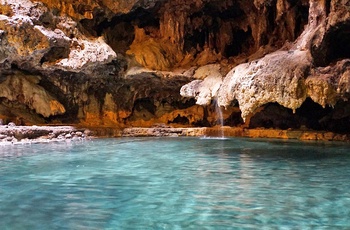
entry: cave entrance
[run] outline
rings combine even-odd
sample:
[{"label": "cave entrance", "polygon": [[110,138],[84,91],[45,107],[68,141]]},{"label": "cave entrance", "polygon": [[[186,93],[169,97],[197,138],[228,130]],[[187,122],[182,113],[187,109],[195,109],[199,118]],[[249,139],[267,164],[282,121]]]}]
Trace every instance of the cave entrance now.
[{"label": "cave entrance", "polygon": [[281,129],[285,130],[289,128],[298,128],[300,127],[300,123],[298,117],[293,114],[293,111],[280,105],[277,103],[269,103],[261,107],[261,112],[258,112],[251,117],[249,124],[249,128],[260,128],[258,127],[268,128]]},{"label": "cave entrance", "polygon": [[189,120],[188,118],[184,116],[180,116],[180,114],[178,114],[177,117],[175,117],[172,121],[168,121],[168,124],[177,123],[175,124],[189,125]]},{"label": "cave entrance", "polygon": [[315,49],[311,50],[314,57],[315,62],[316,66],[326,66],[341,59],[350,58],[350,20],[348,22],[335,26],[327,33],[320,47]]},{"label": "cave entrance", "polygon": [[332,110],[331,107],[327,106],[328,107],[324,108],[320,105],[312,100],[311,98],[307,98],[301,106],[301,107],[296,110],[296,115],[300,117],[301,123],[306,127],[310,129],[317,130],[323,130],[326,128],[324,123],[325,117],[326,117],[330,114]]}]

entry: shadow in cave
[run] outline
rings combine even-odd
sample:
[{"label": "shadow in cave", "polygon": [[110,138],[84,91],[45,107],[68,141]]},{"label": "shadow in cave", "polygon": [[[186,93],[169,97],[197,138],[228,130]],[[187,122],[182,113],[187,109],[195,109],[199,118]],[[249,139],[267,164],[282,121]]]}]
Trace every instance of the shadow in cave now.
[{"label": "shadow in cave", "polygon": [[338,101],[334,107],[327,106],[324,108],[320,105],[314,102],[309,98],[308,98],[298,110],[297,108],[296,114],[302,118],[301,123],[310,129],[322,131],[328,131],[338,133],[349,133],[350,127],[350,104],[346,101]]},{"label": "shadow in cave", "polygon": [[285,129],[294,129],[305,128],[318,131],[328,131],[336,133],[349,133],[350,127],[350,104],[346,101],[339,101],[334,107],[327,106],[324,108],[319,104],[314,102],[309,98],[307,98],[300,108],[299,107],[293,115],[293,111],[282,106],[277,103],[268,103],[250,119],[249,128],[270,128],[287,130]]},{"label": "shadow in cave", "polygon": [[304,101],[304,102],[301,107],[296,110],[296,115],[300,117],[301,121],[301,124],[305,126],[307,128],[315,130],[325,130],[326,126],[323,121],[324,121],[325,117],[326,117],[332,112],[332,108],[328,106],[324,108],[320,105],[319,104],[312,101],[312,99],[308,98]]},{"label": "shadow in cave", "polygon": [[319,47],[312,47],[311,52],[314,59],[314,64],[317,66],[326,66],[341,59],[350,58],[350,21],[344,23],[340,23],[336,26],[333,26],[325,36],[324,39]]},{"label": "shadow in cave", "polygon": [[133,41],[135,36],[134,26],[136,25],[140,28],[144,28],[147,36],[154,30],[159,30],[160,25],[159,18],[155,12],[159,10],[160,3],[156,3],[153,9],[148,9],[138,8],[131,12],[127,14],[118,15],[110,18],[98,11],[94,11],[93,14],[94,15],[93,19],[84,19],[80,21],[82,26],[83,30],[96,37],[102,36],[106,39],[106,43],[110,45],[115,52],[121,53],[126,52],[129,48]]},{"label": "shadow in cave", "polygon": [[286,108],[282,106],[277,103],[269,103],[264,106],[260,112],[258,112],[250,119],[249,128],[257,128],[261,127],[266,128],[283,129],[284,130],[290,128],[299,128],[300,126],[300,122],[298,116],[295,115],[291,109]]}]

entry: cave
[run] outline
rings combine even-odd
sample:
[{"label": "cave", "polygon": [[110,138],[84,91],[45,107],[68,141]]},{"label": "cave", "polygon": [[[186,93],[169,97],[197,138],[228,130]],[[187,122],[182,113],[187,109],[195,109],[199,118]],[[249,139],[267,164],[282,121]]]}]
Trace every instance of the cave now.
[{"label": "cave", "polygon": [[350,127],[350,103],[347,101],[341,100],[336,103],[337,104],[333,107],[335,108],[330,108],[327,110],[331,111],[319,121],[322,125],[323,129],[329,131],[337,133],[349,133]]},{"label": "cave", "polygon": [[153,36],[157,36],[159,29],[160,25],[159,18],[155,12],[159,9],[160,4],[156,4],[155,8],[148,10],[141,8],[137,8],[132,12],[128,14],[117,15],[111,18],[107,18],[107,16],[97,11],[94,11],[94,19],[84,19],[80,21],[80,22],[84,29],[94,36],[103,36],[105,39],[107,44],[111,46],[114,51],[118,53],[125,53],[134,40],[135,36],[134,25],[145,30],[146,35]]},{"label": "cave", "polygon": [[187,117],[183,116],[181,116],[178,114],[176,118],[175,117],[172,121],[168,121],[168,124],[176,123],[177,124],[188,125],[189,123],[189,119]]},{"label": "cave", "polygon": [[244,122],[241,116],[241,112],[233,112],[229,117],[224,120],[224,125],[234,127],[239,126],[243,124],[244,124]]},{"label": "cave", "polygon": [[134,39],[134,29],[130,22],[119,22],[115,24],[108,27],[103,30],[103,36],[105,39],[107,44],[109,44],[114,51],[124,53],[129,49],[129,47]]},{"label": "cave", "polygon": [[[13,22],[24,14],[24,8],[17,12],[16,3],[7,4],[9,9],[3,8],[4,20],[2,27],[2,60],[11,72],[1,74],[15,74],[19,71],[26,75],[38,75],[42,80],[37,84],[65,107],[65,113],[45,118],[46,122],[60,121],[64,123],[78,123],[88,116],[104,120],[105,102],[111,101],[111,106],[106,110],[118,118],[111,119],[117,122],[123,120],[134,124],[149,125],[153,122],[177,123],[186,126],[213,126],[216,119],[213,111],[202,111],[207,109],[204,104],[196,103],[197,96],[202,95],[193,89],[187,96],[179,95],[180,88],[188,83],[220,73],[222,79],[217,78],[219,84],[228,86],[224,104],[231,109],[224,113],[225,125],[234,127],[243,125],[246,118],[250,128],[260,127],[284,129],[304,127],[308,129],[347,132],[349,117],[347,103],[338,101],[348,97],[348,64],[334,65],[339,60],[350,58],[350,21],[345,14],[348,5],[330,1],[288,0],[250,1],[236,0],[174,1],[122,1],[117,4],[109,1],[78,2],[64,1],[71,8],[46,0],[38,12],[29,7],[26,12],[32,23],[17,24]],[[280,105],[295,109],[307,97],[316,98],[304,89],[303,82],[321,81],[321,87],[334,87],[336,96],[332,104],[339,103],[333,108],[327,106],[323,108],[308,98],[295,112]],[[257,100],[250,106],[250,98],[240,100],[241,107],[233,108],[228,99],[247,95],[248,86],[242,91],[237,90],[245,81],[266,82],[271,78],[270,84],[262,84],[248,96]],[[243,76],[254,75],[251,79],[247,77],[235,82],[233,88],[228,81],[219,83],[223,79],[229,79],[228,73],[239,73]],[[290,77],[297,76],[297,90],[288,91],[290,83],[281,72],[285,72]],[[208,97],[217,97],[209,84],[201,89],[212,91]],[[280,101],[273,90],[275,86],[283,97]],[[209,64],[218,66],[219,71],[211,71]],[[44,27],[47,33],[37,33],[39,26]],[[293,101],[294,92],[298,99],[297,105]],[[345,85],[340,92],[336,91],[341,84]],[[10,9],[18,16],[11,18]],[[311,50],[312,57],[302,52]],[[267,99],[259,96],[267,94],[272,95]],[[202,66],[210,70],[202,74]],[[55,37],[61,39],[53,43]],[[37,41],[50,41],[44,44]],[[337,77],[342,78],[340,84]]]},{"label": "cave", "polygon": [[135,104],[134,108],[138,111],[146,110],[152,114],[153,114],[154,116],[156,109],[155,105],[150,101],[152,100],[145,98],[147,99],[139,99],[135,101]]},{"label": "cave", "polygon": [[331,28],[326,35],[324,39],[319,47],[312,47],[311,51],[314,58],[314,64],[317,66],[321,66],[323,67],[334,63],[339,60],[346,58],[350,58],[350,21],[347,21]]},{"label": "cave", "polygon": [[298,117],[293,114],[293,111],[280,105],[277,103],[268,103],[261,108],[261,111],[258,112],[251,117],[249,124],[249,128],[274,128],[281,129],[285,130],[291,128],[298,128],[300,127],[300,123]]},{"label": "cave", "polygon": [[189,21],[192,22],[185,25],[184,46],[184,51],[189,53],[193,49],[197,49],[197,52],[202,50],[207,47],[216,52],[222,54],[225,58],[238,55],[244,52],[248,51],[253,41],[251,28],[243,29],[237,23],[237,21],[244,21],[246,16],[240,6],[240,5],[231,1],[224,1],[220,3],[206,3],[200,11],[192,13],[189,17]]},{"label": "cave", "polygon": [[326,128],[324,123],[321,121],[328,115],[332,112],[332,108],[328,106],[327,105],[324,109],[320,104],[316,103],[309,98],[307,98],[303,104],[302,103],[301,107],[296,110],[296,115],[299,116],[301,121],[301,125],[302,125],[309,129],[318,130],[322,130]]},{"label": "cave", "polygon": [[[249,128],[275,128],[284,130],[289,128],[296,129],[303,127],[312,130],[322,131],[322,130],[340,133],[346,133],[350,128],[350,104],[344,101],[338,102],[333,108],[329,106],[323,107],[309,98],[307,98],[301,106],[301,107],[297,109],[295,113],[290,109],[288,109],[276,103],[269,103],[260,108],[258,112],[251,117],[249,124]],[[237,118],[236,121],[240,121]]]}]

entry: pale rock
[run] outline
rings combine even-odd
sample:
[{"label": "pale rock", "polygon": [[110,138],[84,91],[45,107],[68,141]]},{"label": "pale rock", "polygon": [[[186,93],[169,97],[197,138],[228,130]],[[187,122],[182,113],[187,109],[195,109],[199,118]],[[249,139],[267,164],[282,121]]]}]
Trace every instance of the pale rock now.
[{"label": "pale rock", "polygon": [[52,115],[56,115],[65,113],[65,107],[51,95],[42,87],[37,84],[41,78],[38,76],[30,76],[28,75],[24,76],[19,74],[17,75],[11,75],[6,78],[7,79],[0,84],[0,97],[6,98],[10,101],[16,101],[23,104],[36,111],[36,113],[40,114],[45,117],[48,117]]},{"label": "pale rock", "polygon": [[198,105],[206,105],[210,104],[213,97],[216,97],[218,91],[222,83],[223,78],[220,72],[220,65],[209,65],[203,66],[197,69],[194,75],[194,78],[199,79],[204,79],[202,80],[195,80],[182,87],[180,91],[181,96],[186,97],[192,97],[196,99]]},{"label": "pale rock", "polygon": [[69,57],[64,59],[60,60],[56,65],[75,71],[80,71],[82,67],[88,64],[95,63],[93,64],[102,63],[106,63],[110,62],[117,57],[116,53],[112,49],[112,48],[105,43],[103,37],[100,37],[96,39],[86,39],[88,38],[81,39],[77,39],[73,40],[73,46],[70,51]]},{"label": "pale rock", "polygon": [[270,102],[276,102],[285,107],[295,110],[300,107],[306,98],[305,81],[307,70],[311,64],[311,60],[307,51],[293,50],[295,51],[280,51],[269,54],[258,60],[239,65],[230,71],[225,78],[217,96],[219,105],[226,107],[230,105],[232,101],[237,100],[242,112],[242,118],[245,120],[249,115],[253,114],[255,110],[261,106]]}]

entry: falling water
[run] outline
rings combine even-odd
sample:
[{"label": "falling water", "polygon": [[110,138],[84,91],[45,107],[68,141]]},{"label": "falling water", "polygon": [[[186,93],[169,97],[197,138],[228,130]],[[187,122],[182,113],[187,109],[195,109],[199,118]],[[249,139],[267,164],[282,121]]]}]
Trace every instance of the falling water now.
[{"label": "falling water", "polygon": [[223,138],[224,140],[224,131],[223,129],[224,123],[222,111],[218,103],[217,99],[214,99],[213,103],[214,103],[215,108],[215,112],[218,120],[217,123],[219,126],[219,130],[218,134],[219,138]]}]

